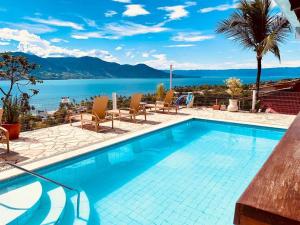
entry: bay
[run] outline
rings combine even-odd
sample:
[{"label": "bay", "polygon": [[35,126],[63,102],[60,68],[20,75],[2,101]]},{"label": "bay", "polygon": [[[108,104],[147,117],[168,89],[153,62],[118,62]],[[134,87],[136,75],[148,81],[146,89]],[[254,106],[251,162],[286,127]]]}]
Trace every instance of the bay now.
[{"label": "bay", "polygon": [[[36,109],[47,110],[53,110],[57,108],[62,97],[69,97],[71,100],[74,99],[78,102],[96,95],[106,95],[111,96],[112,92],[116,92],[117,95],[128,96],[135,92],[146,93],[154,93],[158,83],[164,83],[165,87],[169,89],[169,79],[156,78],[154,79],[93,79],[71,80],[46,80],[36,87],[40,90],[39,94],[31,99],[31,104],[35,106]],[[199,85],[206,84],[215,85],[223,84],[227,76],[213,76],[205,76],[189,78],[177,78],[173,79],[173,86],[180,86]],[[255,83],[255,76],[242,76],[241,79],[244,83]],[[261,79],[263,80],[278,80],[288,78],[284,76],[266,76]],[[1,81],[0,86],[6,90],[8,87],[8,81]]]}]

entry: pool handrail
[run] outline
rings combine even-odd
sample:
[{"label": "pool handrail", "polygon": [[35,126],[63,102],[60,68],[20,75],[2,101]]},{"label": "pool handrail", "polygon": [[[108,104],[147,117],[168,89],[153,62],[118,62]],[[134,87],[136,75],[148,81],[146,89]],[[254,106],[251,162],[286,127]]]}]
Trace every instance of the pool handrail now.
[{"label": "pool handrail", "polygon": [[13,163],[6,161],[2,162],[0,162],[0,165],[8,165],[15,168],[20,170],[31,175],[39,178],[48,182],[53,183],[64,188],[69,190],[72,191],[76,192],[77,196],[77,216],[79,219],[80,203],[80,191],[78,189],[70,187],[57,181],[51,179],[41,175],[37,173],[26,169]]}]

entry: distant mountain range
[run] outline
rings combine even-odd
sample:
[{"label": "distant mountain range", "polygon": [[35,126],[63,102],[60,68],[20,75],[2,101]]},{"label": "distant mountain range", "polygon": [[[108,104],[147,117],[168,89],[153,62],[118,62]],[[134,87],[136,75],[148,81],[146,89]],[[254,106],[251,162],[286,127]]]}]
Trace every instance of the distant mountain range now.
[{"label": "distant mountain range", "polygon": [[42,58],[35,55],[28,54],[20,52],[15,52],[11,54],[17,55],[26,56],[29,62],[38,64],[39,68],[33,73],[37,78],[45,80],[62,79],[90,79],[113,78],[165,78],[169,76],[166,72],[152,68],[144,64],[130,65],[121,65],[117,63],[107,62],[95,57],[78,57],[80,58],[72,57],[56,57]]},{"label": "distant mountain range", "polygon": [[[85,56],[86,57],[55,57],[43,58],[33,55],[20,52],[14,52],[13,55],[21,55],[27,57],[30,62],[38,64],[39,68],[33,73],[37,78],[45,80],[80,79],[92,79],[115,78],[169,78],[169,71],[158,70],[150,67],[144,64],[130,65],[127,64],[123,65],[116,63],[104,61],[98,58]],[[231,69],[227,70],[174,70],[174,77],[192,77],[196,78],[207,77],[214,79],[216,77],[231,77],[233,76],[242,78],[243,77],[256,77],[256,69]],[[263,76],[272,78],[281,77],[279,79],[300,77],[300,67],[293,68],[289,67],[287,68],[275,68],[263,69]]]}]

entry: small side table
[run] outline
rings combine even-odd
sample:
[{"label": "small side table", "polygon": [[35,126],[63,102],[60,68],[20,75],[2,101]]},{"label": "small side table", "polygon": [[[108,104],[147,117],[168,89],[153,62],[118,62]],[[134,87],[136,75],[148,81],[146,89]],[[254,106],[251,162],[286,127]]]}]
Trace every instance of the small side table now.
[{"label": "small side table", "polygon": [[112,116],[112,121],[114,121],[114,119],[120,116],[120,114],[119,109],[114,109],[112,110],[108,110],[107,113],[108,115]]}]

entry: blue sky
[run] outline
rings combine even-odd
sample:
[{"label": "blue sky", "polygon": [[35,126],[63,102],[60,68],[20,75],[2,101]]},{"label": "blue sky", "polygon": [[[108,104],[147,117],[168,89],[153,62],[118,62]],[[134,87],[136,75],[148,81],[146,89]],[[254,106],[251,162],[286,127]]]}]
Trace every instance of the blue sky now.
[{"label": "blue sky", "polygon": [[[104,60],[127,64],[145,63],[155,68],[166,69],[169,64],[173,64],[175,69],[217,69],[240,68],[252,68],[256,66],[254,53],[243,49],[237,44],[214,32],[218,22],[226,18],[233,12],[235,5],[235,0],[201,0],[195,1],[173,0],[156,1],[144,0],[44,0],[26,0],[26,4],[21,0],[12,0],[8,1],[0,0],[0,51],[22,51],[32,53],[42,57],[59,56],[82,56],[86,55],[98,57]],[[271,54],[264,58],[264,67],[300,66],[300,41],[295,40],[293,33],[281,48],[282,60],[281,64]],[[278,10],[275,4],[273,10]]]}]

